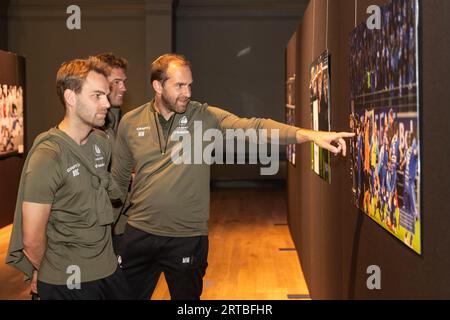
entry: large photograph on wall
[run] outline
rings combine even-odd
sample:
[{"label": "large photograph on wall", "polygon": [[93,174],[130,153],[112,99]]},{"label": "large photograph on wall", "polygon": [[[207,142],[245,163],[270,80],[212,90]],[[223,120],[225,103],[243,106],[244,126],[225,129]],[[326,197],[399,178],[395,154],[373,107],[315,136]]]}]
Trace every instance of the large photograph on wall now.
[{"label": "large photograph on wall", "polygon": [[6,52],[0,50],[0,158],[24,153],[24,101],[25,79],[25,63],[24,58],[12,53]]},{"label": "large photograph on wall", "polygon": [[[312,129],[318,131],[330,131],[330,74],[329,55],[328,51],[325,51],[312,63],[310,71],[311,72],[310,85],[310,96],[312,119]],[[311,160],[312,170],[323,179],[329,183],[331,183],[331,161],[330,152],[321,148],[317,145],[313,143],[311,145]]]},{"label": "large photograph on wall", "polygon": [[382,21],[381,30],[369,30],[365,24],[358,26],[350,36],[351,109],[350,126],[356,134],[352,144],[352,167],[353,195],[355,205],[384,228],[420,255],[421,253],[420,156],[418,46],[418,2],[414,0],[394,0],[382,8]]},{"label": "large photograph on wall", "polygon": [[[296,79],[295,75],[290,77],[286,83],[286,123],[289,125],[294,126],[296,125],[295,120],[295,112],[296,106],[295,95]],[[292,144],[287,146],[287,159],[294,167],[296,164],[296,144]]]}]

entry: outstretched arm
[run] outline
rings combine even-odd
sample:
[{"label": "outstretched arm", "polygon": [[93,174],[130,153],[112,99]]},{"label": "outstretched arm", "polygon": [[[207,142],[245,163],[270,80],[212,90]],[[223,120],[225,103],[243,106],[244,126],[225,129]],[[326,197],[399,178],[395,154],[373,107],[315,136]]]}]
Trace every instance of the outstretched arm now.
[{"label": "outstretched arm", "polygon": [[[269,129],[279,129],[280,144],[291,144],[298,143],[313,142],[325,149],[337,155],[341,153],[345,156],[347,151],[345,138],[352,138],[356,134],[343,132],[342,133],[314,131],[304,129],[291,126],[268,119],[254,118],[248,119],[244,118],[240,118],[233,114],[219,108],[210,106],[209,109],[216,118],[220,127],[223,129]],[[270,134],[268,137],[270,142]]]},{"label": "outstretched arm", "polygon": [[343,154],[341,155],[346,156],[347,152],[347,148],[345,138],[352,138],[356,135],[354,133],[340,132],[342,133],[330,132],[314,131],[303,129],[299,129],[297,132],[297,143],[313,142],[320,147],[328,150],[336,155]]}]

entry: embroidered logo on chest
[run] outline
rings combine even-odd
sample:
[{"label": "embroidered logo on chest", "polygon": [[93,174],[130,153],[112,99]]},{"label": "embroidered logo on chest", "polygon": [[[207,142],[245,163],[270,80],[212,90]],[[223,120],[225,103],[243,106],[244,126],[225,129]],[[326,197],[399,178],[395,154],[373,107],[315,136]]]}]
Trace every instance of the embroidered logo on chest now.
[{"label": "embroidered logo on chest", "polygon": [[186,127],[186,126],[188,122],[188,118],[185,116],[184,116],[180,119],[179,123],[179,127]]},{"label": "embroidered logo on chest", "polygon": [[75,177],[76,177],[80,175],[80,173],[79,169],[81,165],[78,163],[76,163],[76,164],[66,169],[67,173],[72,173],[72,176]]},{"label": "embroidered logo on chest", "polygon": [[137,136],[140,137],[144,137],[145,135],[145,131],[150,130],[150,127],[148,126],[146,127],[138,127],[136,128],[137,132]]},{"label": "embroidered logo on chest", "polygon": [[180,134],[186,134],[189,132],[187,128],[188,128],[187,123],[188,125],[188,120],[187,116],[183,116],[180,120],[177,127],[174,131],[174,133],[179,135]]},{"label": "embroidered logo on chest", "polygon": [[[96,163],[94,166],[96,168],[100,168],[105,166],[104,159],[104,158],[101,151],[100,147],[96,144],[93,146],[95,159]],[[99,162],[101,163],[98,163]]]}]

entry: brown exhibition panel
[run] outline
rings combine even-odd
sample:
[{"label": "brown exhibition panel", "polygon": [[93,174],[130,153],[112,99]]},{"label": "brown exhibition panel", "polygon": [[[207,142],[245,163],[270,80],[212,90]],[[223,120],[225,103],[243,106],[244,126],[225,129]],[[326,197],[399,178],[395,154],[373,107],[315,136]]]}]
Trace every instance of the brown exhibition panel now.
[{"label": "brown exhibition panel", "polygon": [[[286,51],[286,73],[285,80],[288,81],[294,74],[297,78],[296,72],[296,68],[297,42],[297,35],[298,34],[294,33],[287,46]],[[287,177],[287,190],[297,190],[297,179],[295,175],[296,171],[294,166],[288,161],[287,163],[287,167],[288,172]],[[289,212],[295,212],[296,208],[296,195],[293,193],[287,193],[287,204]],[[296,225],[296,219],[292,220],[289,218],[293,218],[288,216],[289,221],[288,222],[290,228],[299,229],[299,226]],[[298,98],[297,91],[295,99],[297,101]],[[299,112],[296,109],[295,112]],[[292,235],[292,229],[291,232]]]},{"label": "brown exhibition panel", "polygon": [[[24,128],[24,117],[26,117],[26,112],[24,112],[24,101],[26,93],[25,82],[25,60],[21,57],[1,50],[0,55],[0,84],[5,91],[8,87],[8,97],[11,104],[3,104],[3,98],[0,119],[2,119],[1,130],[2,138],[7,138],[0,141],[0,229],[9,224],[13,219],[16,199],[19,183],[19,179],[24,159],[23,153],[24,145],[24,130],[26,130],[26,125]],[[2,120],[9,119],[6,123]]]},{"label": "brown exhibition panel", "polygon": [[2,183],[0,183],[0,199],[1,203],[0,208],[0,229],[11,223],[14,213],[17,194],[19,183],[17,177],[20,177],[21,171],[23,164],[24,158],[21,156],[15,156],[10,158],[0,159],[0,175]]},{"label": "brown exhibition panel", "polygon": [[[448,197],[449,183],[449,169],[448,128],[450,92],[448,88],[450,44],[449,34],[450,24],[444,13],[450,11],[450,2],[443,0],[420,1],[421,36],[420,41],[421,121],[422,156],[421,161],[423,198],[421,210],[423,214],[422,240],[423,256],[417,255],[353,206],[352,201],[349,159],[332,158],[332,184],[328,185],[311,172],[309,146],[302,146],[297,154],[297,168],[289,168],[289,179],[293,179],[298,188],[289,190],[289,218],[291,229],[313,299],[333,299],[450,298],[450,241],[448,235],[450,225]],[[309,65],[328,46],[331,57],[331,120],[332,130],[349,130],[350,98],[349,67],[349,35],[355,25],[355,0],[330,1],[324,0],[312,0],[309,5],[297,33],[297,117],[298,125],[309,128],[311,124],[308,96]],[[386,0],[357,0],[357,24],[364,22],[369,16],[366,12],[368,6],[388,4]],[[379,266],[381,270],[381,290],[371,290],[367,288],[368,268],[373,265]],[[328,14],[328,38],[326,19]]]}]

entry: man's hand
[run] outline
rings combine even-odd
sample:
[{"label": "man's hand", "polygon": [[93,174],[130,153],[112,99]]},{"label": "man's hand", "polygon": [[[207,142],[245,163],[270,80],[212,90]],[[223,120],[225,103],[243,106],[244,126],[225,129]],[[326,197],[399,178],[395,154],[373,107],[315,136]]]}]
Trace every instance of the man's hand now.
[{"label": "man's hand", "polygon": [[43,204],[24,201],[22,204],[22,231],[23,251],[25,255],[29,260],[35,269],[39,270],[42,259],[45,253],[47,243],[46,230],[47,224],[51,209],[51,204]]},{"label": "man's hand", "polygon": [[313,142],[320,147],[330,151],[336,155],[343,154],[345,157],[347,153],[347,147],[344,138],[352,138],[356,135],[354,133],[340,132],[342,133],[331,132],[313,131],[301,129],[297,131],[297,142],[300,143],[309,142],[307,141]]},{"label": "man's hand", "polygon": [[31,292],[35,294],[38,294],[37,285],[37,276],[38,274],[37,270],[34,270],[33,272],[30,287],[31,285]]}]

